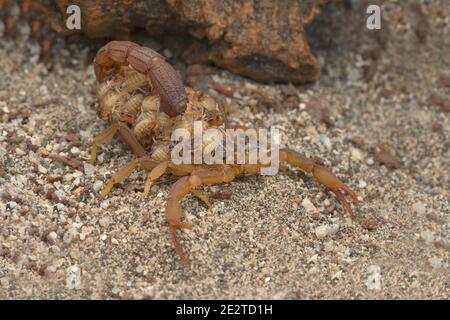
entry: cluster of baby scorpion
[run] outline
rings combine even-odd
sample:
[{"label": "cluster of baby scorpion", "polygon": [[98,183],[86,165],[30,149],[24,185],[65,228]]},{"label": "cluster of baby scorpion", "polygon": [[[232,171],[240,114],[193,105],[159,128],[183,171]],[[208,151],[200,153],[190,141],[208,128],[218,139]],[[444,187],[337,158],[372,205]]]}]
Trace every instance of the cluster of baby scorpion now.
[{"label": "cluster of baby scorpion", "polygon": [[[123,66],[115,73],[98,85],[97,90],[98,103],[96,105],[97,111],[101,119],[114,123],[123,123],[128,125],[140,144],[148,150],[151,159],[157,161],[166,161],[170,159],[171,150],[177,141],[173,141],[172,134],[176,129],[185,129],[193,137],[194,121],[200,121],[203,130],[213,127],[217,128],[221,126],[225,129],[225,116],[221,105],[208,95],[187,88],[188,101],[185,112],[175,117],[170,117],[164,112],[160,110],[160,97],[154,91],[151,83],[145,75],[139,73],[129,66]],[[201,147],[205,148],[211,147],[206,140]]]}]

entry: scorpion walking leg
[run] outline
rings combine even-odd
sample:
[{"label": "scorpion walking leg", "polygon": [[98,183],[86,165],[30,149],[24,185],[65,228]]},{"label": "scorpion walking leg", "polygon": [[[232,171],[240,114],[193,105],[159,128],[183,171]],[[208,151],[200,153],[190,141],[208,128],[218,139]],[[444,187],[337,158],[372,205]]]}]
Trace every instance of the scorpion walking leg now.
[{"label": "scorpion walking leg", "polygon": [[94,138],[92,143],[92,147],[90,163],[93,164],[95,163],[97,156],[97,149],[99,145],[104,144],[110,141],[115,135],[119,129],[119,124],[117,123],[112,125],[106,129],[99,135]]},{"label": "scorpion walking leg", "polygon": [[300,168],[308,173],[312,173],[316,180],[331,190],[335,194],[346,210],[349,214],[352,219],[354,219],[354,215],[349,203],[346,200],[342,191],[346,192],[351,198],[354,204],[357,205],[358,201],[356,194],[346,185],[339,180],[335,175],[325,168],[315,163],[311,160],[306,158],[300,154],[292,150],[288,149],[280,149],[280,159],[285,161],[294,166]]},{"label": "scorpion walking leg", "polygon": [[145,157],[134,160],[121,168],[113,175],[111,179],[106,185],[102,191],[100,196],[104,197],[108,195],[114,185],[122,182],[126,179],[133,173],[135,169],[141,166],[146,169],[151,170],[148,176],[146,184],[145,183],[144,193],[147,194],[151,187],[151,183],[161,177],[166,171],[168,166],[168,162],[158,163]]},{"label": "scorpion walking leg", "polygon": [[186,176],[179,179],[172,187],[169,193],[169,197],[165,207],[166,218],[169,224],[171,237],[177,253],[185,266],[189,266],[189,261],[178,242],[176,233],[177,229],[191,228],[191,225],[181,222],[183,215],[182,208],[180,202],[185,196],[191,192],[194,193],[199,186],[207,184],[218,184],[233,181],[239,172],[237,172],[230,167],[227,167],[222,170],[213,170],[203,169],[192,172],[190,176]]},{"label": "scorpion walking leg", "polygon": [[140,164],[140,161],[141,160],[137,159],[127,164],[121,168],[113,175],[111,179],[106,185],[101,192],[101,197],[106,197],[109,193],[114,185],[119,183],[123,181],[129,177],[133,172]]},{"label": "scorpion walking leg", "polygon": [[128,143],[133,150],[137,156],[142,157],[146,154],[144,149],[128,126],[122,123],[115,123],[106,129],[99,135],[94,138],[92,145],[92,147],[90,163],[93,164],[95,163],[97,156],[97,149],[99,145],[107,143],[112,140],[113,137],[119,132],[124,139],[126,143]]},{"label": "scorpion walking leg", "polygon": [[162,162],[152,169],[151,170],[147,177],[144,188],[144,195],[148,195],[153,182],[160,178],[167,170],[167,169],[169,162],[167,161],[163,161],[165,162]]}]

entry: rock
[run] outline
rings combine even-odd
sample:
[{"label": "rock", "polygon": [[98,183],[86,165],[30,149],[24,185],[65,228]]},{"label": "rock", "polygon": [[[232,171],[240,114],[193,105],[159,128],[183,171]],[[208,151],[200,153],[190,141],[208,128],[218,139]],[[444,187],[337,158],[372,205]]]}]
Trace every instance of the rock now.
[{"label": "rock", "polygon": [[363,156],[362,152],[357,148],[351,148],[351,159],[354,161],[359,161],[363,160],[364,157]]},{"label": "rock", "polygon": [[414,212],[420,215],[421,215],[425,214],[426,210],[426,208],[425,204],[421,203],[422,202],[418,202],[414,204],[412,209],[413,209]]},{"label": "rock", "polygon": [[402,165],[402,161],[392,153],[392,152],[386,145],[382,144],[381,144],[379,145],[378,146],[378,150],[375,155],[375,159],[382,164],[391,169],[397,169],[401,167]]},{"label": "rock", "polygon": [[103,185],[103,182],[99,180],[98,180],[94,182],[93,187],[94,191],[99,192]]},{"label": "rock", "polygon": [[75,265],[68,267],[66,271],[67,276],[66,277],[66,286],[67,288],[72,290],[76,289],[80,289],[81,283],[81,271],[79,267]]},{"label": "rock", "polygon": [[337,233],[339,229],[339,225],[327,226],[329,225],[323,225],[316,228],[315,231],[316,236],[320,239],[322,239],[330,235],[333,235]]},{"label": "rock", "polygon": [[39,173],[46,174],[48,171],[46,168],[39,164],[38,167],[38,169]]},{"label": "rock", "polygon": [[439,258],[435,257],[431,257],[429,260],[430,265],[431,265],[434,270],[439,270],[442,266],[442,260]]},{"label": "rock", "polygon": [[[126,34],[138,29],[145,29],[150,37],[166,42],[172,54],[181,53],[186,60],[193,63],[210,61],[233,72],[261,81],[269,82],[282,81],[297,83],[310,81],[319,78],[320,66],[311,52],[305,36],[305,27],[310,24],[320,12],[320,8],[327,0],[290,0],[279,2],[268,0],[238,0],[225,2],[202,0],[183,0],[179,1],[155,0],[136,0],[131,7],[129,0],[117,0],[107,1],[103,0],[85,1],[62,0],[58,2],[59,12],[52,12],[60,19],[53,21],[52,28],[62,33],[82,33],[90,38],[109,38],[122,34]],[[83,14],[82,30],[67,30],[65,26],[66,8],[73,4],[79,5]],[[113,14],[108,8],[114,8]],[[165,45],[154,49],[163,49]]]},{"label": "rock", "polygon": [[103,227],[107,227],[110,223],[110,219],[107,215],[106,217],[104,217],[100,219],[99,220],[99,224]]},{"label": "rock", "polygon": [[93,175],[95,171],[95,166],[91,165],[93,164],[85,163],[84,166],[84,170],[85,176],[87,176],[88,177]]},{"label": "rock", "polygon": [[26,152],[21,149],[17,147],[15,150],[16,154],[20,156],[22,156],[26,154]]},{"label": "rock", "polygon": [[64,191],[60,189],[57,189],[53,194],[53,199],[57,201],[59,203],[64,203],[66,200],[66,195]]},{"label": "rock", "polygon": [[78,236],[78,232],[77,232],[76,228],[69,228],[65,233],[63,237],[63,241],[65,244],[69,244],[75,240]]},{"label": "rock", "polygon": [[329,138],[326,136],[322,136],[321,139],[322,144],[329,150],[331,150],[332,146],[332,142],[331,142],[330,138]]},{"label": "rock", "polygon": [[420,235],[423,240],[428,244],[434,243],[433,242],[434,240],[434,236],[433,232],[425,230],[426,231],[422,231]]},{"label": "rock", "polygon": [[309,199],[310,198],[304,198],[301,204],[307,213],[311,213],[316,212],[318,211],[316,207],[314,205]]},{"label": "rock", "polygon": [[9,286],[9,280],[6,278],[1,278],[0,281],[0,287],[4,288],[2,289],[7,289]]},{"label": "rock", "polygon": [[80,149],[76,147],[72,147],[70,150],[70,152],[74,155],[79,155],[81,153]]},{"label": "rock", "polygon": [[381,270],[380,266],[376,265],[372,265],[367,268],[367,270],[368,276],[366,284],[369,290],[381,290]]},{"label": "rock", "polygon": [[57,238],[58,237],[56,232],[53,231],[49,233],[47,237],[50,243],[51,241],[51,243],[54,242]]},{"label": "rock", "polygon": [[342,276],[342,270],[340,270],[334,274],[331,279],[334,280],[336,279],[340,279]]}]

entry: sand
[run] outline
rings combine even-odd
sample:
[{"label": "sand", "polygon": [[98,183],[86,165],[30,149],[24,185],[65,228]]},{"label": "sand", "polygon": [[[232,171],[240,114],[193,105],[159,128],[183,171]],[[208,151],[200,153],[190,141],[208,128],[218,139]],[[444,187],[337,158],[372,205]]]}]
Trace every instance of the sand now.
[{"label": "sand", "polygon": [[[317,22],[328,26],[312,33],[322,39],[311,44],[323,66],[321,80],[304,86],[266,85],[248,80],[219,69],[204,79],[237,89],[228,101],[232,107],[230,118],[234,124],[264,127],[274,126],[280,130],[283,144],[318,160],[328,167],[360,196],[361,204],[354,208],[357,220],[351,220],[333,195],[310,176],[288,167],[276,176],[245,176],[229,184],[203,188],[207,193],[217,195],[210,210],[191,195],[183,203],[187,221],[195,226],[179,236],[192,264],[189,270],[183,267],[171,243],[164,213],[164,204],[173,178],[167,177],[153,187],[150,197],[142,194],[146,173],[141,169],[114,190],[107,199],[99,199],[99,191],[114,171],[135,157],[129,148],[118,139],[100,149],[99,161],[94,167],[87,164],[91,139],[106,127],[92,109],[96,84],[92,66],[85,66],[89,48],[74,43],[59,50],[52,59],[52,68],[37,62],[40,46],[24,37],[0,39],[0,298],[7,299],[130,299],[421,299],[446,299],[450,298],[449,255],[450,248],[449,191],[449,71],[450,59],[449,10],[447,1],[426,2],[422,7],[424,16],[411,4],[388,1],[382,7],[384,19],[381,33],[364,29],[365,7],[360,1],[350,10],[332,6]],[[209,93],[224,98],[217,92],[209,88]],[[61,159],[72,159],[67,166]]]}]

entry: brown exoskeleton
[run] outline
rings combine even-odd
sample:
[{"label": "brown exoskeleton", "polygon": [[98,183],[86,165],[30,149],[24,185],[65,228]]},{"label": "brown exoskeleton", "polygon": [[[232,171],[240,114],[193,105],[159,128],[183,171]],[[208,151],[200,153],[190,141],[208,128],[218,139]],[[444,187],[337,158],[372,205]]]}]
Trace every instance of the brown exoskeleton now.
[{"label": "brown exoskeleton", "polygon": [[[144,193],[148,195],[152,183],[167,173],[180,177],[171,187],[166,205],[165,212],[174,246],[183,263],[188,266],[188,260],[177,240],[176,229],[192,227],[182,221],[183,214],[180,202],[188,193],[193,193],[209,206],[208,197],[198,190],[200,186],[226,183],[243,174],[256,174],[267,165],[259,163],[253,164],[175,164],[170,156],[175,143],[171,138],[172,132],[180,127],[192,133],[194,121],[200,121],[203,128],[212,128],[225,129],[225,115],[220,105],[210,96],[188,89],[187,93],[180,79],[173,68],[158,54],[150,49],[141,47],[134,43],[113,41],[100,50],[95,60],[95,70],[99,85],[97,91],[99,113],[102,118],[109,121],[113,124],[94,139],[91,162],[95,162],[98,145],[110,141],[115,133],[119,132],[134,151],[138,158],[118,170],[100,193],[106,197],[113,186],[125,180],[138,166],[150,170],[144,188]],[[351,207],[344,196],[344,192],[348,194],[354,203],[359,203],[356,194],[328,170],[291,149],[279,149],[279,159],[312,174],[314,178],[334,193],[352,218],[354,217]],[[207,144],[200,147],[206,148]]]}]

